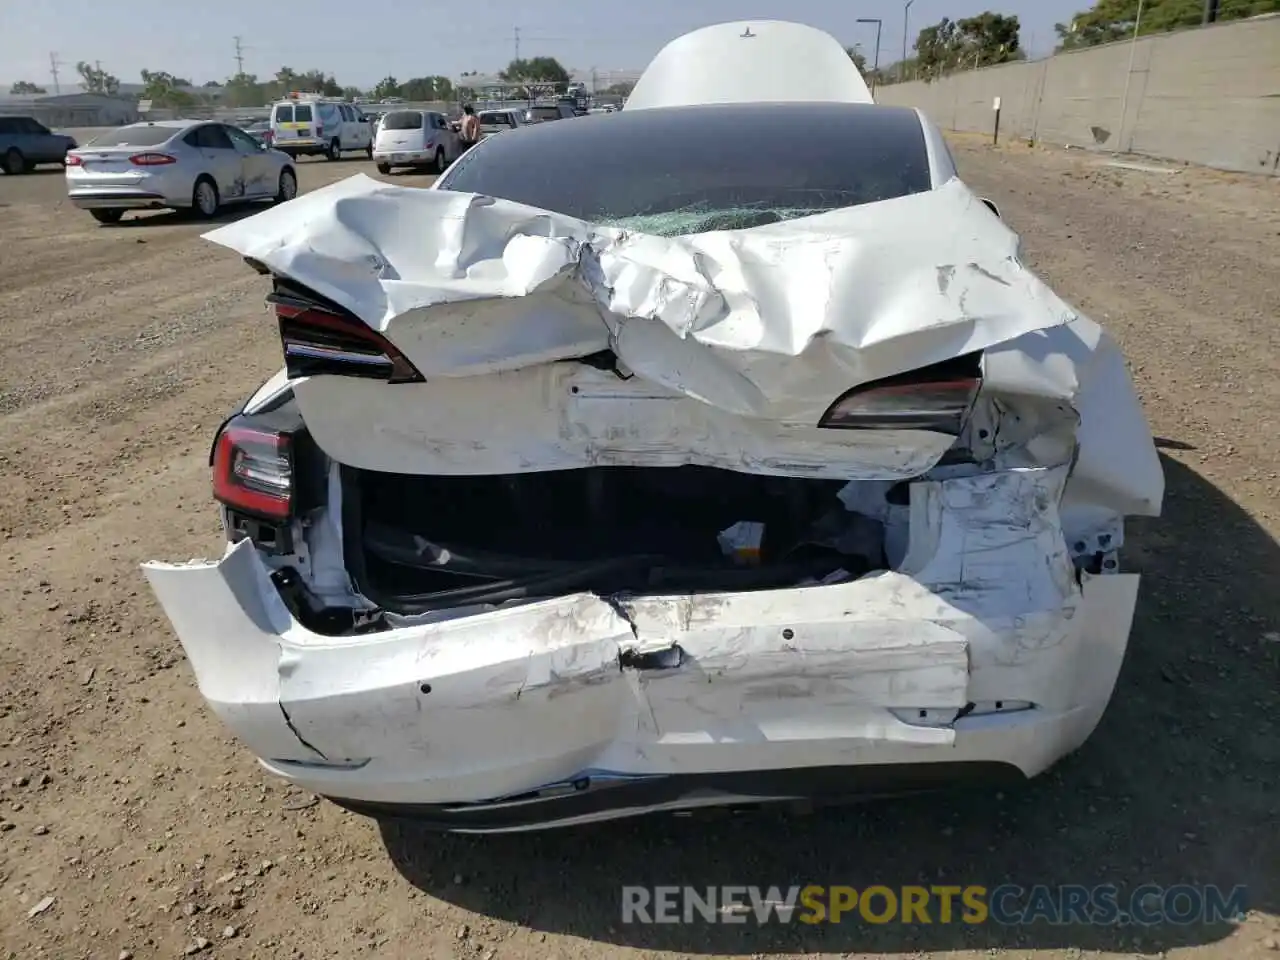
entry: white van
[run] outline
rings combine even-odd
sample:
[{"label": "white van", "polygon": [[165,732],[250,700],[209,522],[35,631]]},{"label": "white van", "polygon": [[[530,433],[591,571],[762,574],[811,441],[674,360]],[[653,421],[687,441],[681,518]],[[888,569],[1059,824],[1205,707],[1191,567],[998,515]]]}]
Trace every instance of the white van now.
[{"label": "white van", "polygon": [[373,151],[373,157],[380,173],[387,174],[394,167],[402,166],[415,167],[428,166],[439,175],[460,155],[460,141],[444,115],[438,112],[417,110],[391,110],[384,115],[378,125]]},{"label": "white van", "polygon": [[324,155],[331,160],[337,160],[343,152],[360,150],[372,157],[373,136],[370,124],[358,107],[341,101],[301,95],[295,95],[273,104],[270,125],[273,147],[295,157],[306,154]]}]

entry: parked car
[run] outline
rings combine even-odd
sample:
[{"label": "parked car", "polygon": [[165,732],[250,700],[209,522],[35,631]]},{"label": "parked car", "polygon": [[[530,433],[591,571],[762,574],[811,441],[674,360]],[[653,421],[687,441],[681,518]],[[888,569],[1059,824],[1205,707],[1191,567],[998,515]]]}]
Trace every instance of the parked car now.
[{"label": "parked car", "polygon": [[204,218],[212,218],[226,204],[267,200],[285,202],[297,195],[297,176],[292,160],[236,127],[216,122],[173,120],[133,124],[108,131],[67,154],[66,179],[69,199],[75,207],[88,210],[101,224],[117,223],[128,210],[172,208],[187,209]]},{"label": "parked car", "polygon": [[10,176],[28,172],[39,164],[62,164],[68,151],[77,148],[77,141],[71,136],[54,133],[33,118],[21,116],[0,116],[0,169]]},{"label": "parked car", "polygon": [[244,124],[239,127],[255,139],[267,146],[271,146],[273,135],[270,120],[259,120]]},{"label": "parked car", "polygon": [[183,645],[206,703],[274,775],[360,813],[411,815],[446,831],[507,831],[704,806],[844,799],[974,782],[1015,785],[1043,771],[1089,738],[1114,690],[1134,612],[1139,577],[1119,567],[1126,516],[1158,514],[1164,490],[1158,455],[1116,342],[1062,301],[1020,261],[1018,235],[960,180],[940,130],[918,110],[878,105],[838,41],[803,25],[764,21],[708,27],[672,41],[641,76],[626,112],[551,128],[540,124],[484,140],[425,191],[351,178],[207,235],[268,272],[285,365],[216,431],[209,463],[228,542],[220,560],[145,564],[145,574]]},{"label": "parked car", "polygon": [[395,167],[430,167],[440,174],[458,157],[460,150],[458,135],[450,126],[444,114],[438,112],[415,110],[398,110],[387,113],[378,125],[373,154],[378,171],[385,174]]},{"label": "parked car", "polygon": [[494,134],[519,127],[525,124],[523,112],[515,109],[500,109],[498,110],[485,110],[477,112],[477,117],[480,124],[481,139]]},{"label": "parked car", "polygon": [[331,160],[338,160],[344,152],[361,151],[371,158],[373,151],[373,129],[360,108],[344,102],[316,97],[299,96],[280,101],[273,105],[270,121],[273,145],[294,158],[304,155],[322,155]]},{"label": "parked car", "polygon": [[558,120],[575,118],[577,114],[572,103],[563,101],[549,104],[534,104],[525,110],[525,123],[540,123]]}]

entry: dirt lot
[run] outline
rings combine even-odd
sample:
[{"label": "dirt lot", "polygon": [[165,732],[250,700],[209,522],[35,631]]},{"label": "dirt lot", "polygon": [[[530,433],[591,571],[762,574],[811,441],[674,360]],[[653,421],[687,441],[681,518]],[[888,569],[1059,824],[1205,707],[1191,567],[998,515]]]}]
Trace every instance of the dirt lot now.
[{"label": "dirt lot", "polygon": [[[164,213],[106,229],[66,205],[59,172],[0,179],[0,731],[0,951],[12,958],[175,957],[207,940],[202,957],[425,957],[506,958],[727,955],[1180,956],[1215,959],[1270,954],[1280,939],[1280,548],[1280,326],[1280,183],[1182,169],[1170,174],[1106,168],[1093,156],[956,142],[963,173],[1024,235],[1028,259],[1063,293],[1122,339],[1167,460],[1166,518],[1136,528],[1127,561],[1146,576],[1131,649],[1112,708],[1086,749],[1025,789],[999,794],[957,794],[793,819],[653,820],[524,838],[440,838],[359,818],[269,781],[203,709],[191,675],[136,566],[143,559],[216,555],[221,548],[204,462],[212,429],[281,360],[259,279],[234,256],[199,239],[200,226]],[[1255,909],[1239,927],[1065,928],[685,926],[625,927],[619,923],[619,884],[785,884],[802,883],[1245,883]],[[303,190],[371,166],[353,162],[302,164]]]}]

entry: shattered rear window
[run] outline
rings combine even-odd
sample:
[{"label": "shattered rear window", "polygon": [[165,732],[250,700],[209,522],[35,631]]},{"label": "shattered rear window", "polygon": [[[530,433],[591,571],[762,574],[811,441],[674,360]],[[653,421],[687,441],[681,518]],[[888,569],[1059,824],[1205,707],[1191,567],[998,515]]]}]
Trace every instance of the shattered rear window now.
[{"label": "shattered rear window", "polygon": [[932,190],[928,151],[918,116],[912,110],[868,104],[823,104],[738,104],[655,109],[584,118],[573,124],[523,127],[466,153],[440,184],[440,189],[479,193],[542,208],[592,222],[613,224],[663,236],[752,227]]}]

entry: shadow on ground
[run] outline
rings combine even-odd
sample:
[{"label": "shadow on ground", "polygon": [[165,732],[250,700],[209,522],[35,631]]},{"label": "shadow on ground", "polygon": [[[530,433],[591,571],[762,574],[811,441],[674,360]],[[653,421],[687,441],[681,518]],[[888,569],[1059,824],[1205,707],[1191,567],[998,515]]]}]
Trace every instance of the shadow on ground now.
[{"label": "shadow on ground", "polygon": [[1273,632],[1280,621],[1280,547],[1245,512],[1191,469],[1166,456],[1167,495],[1164,519],[1132,524],[1125,564],[1144,575],[1138,616],[1116,695],[1098,731],[1080,752],[1026,786],[1003,793],[958,792],[876,803],[804,817],[753,815],[722,820],[654,818],[537,834],[471,838],[430,834],[408,822],[382,822],[382,838],[396,867],[417,889],[470,910],[547,931],[640,948],[694,953],[899,952],[1020,947],[1154,952],[1213,942],[1229,934],[1229,924],[1144,927],[1126,926],[871,925],[856,918],[839,925],[722,924],[622,925],[621,885],[887,885],[1114,884],[1130,892],[1144,884],[1247,885],[1249,908],[1275,914],[1280,890],[1276,693],[1280,646]]}]

